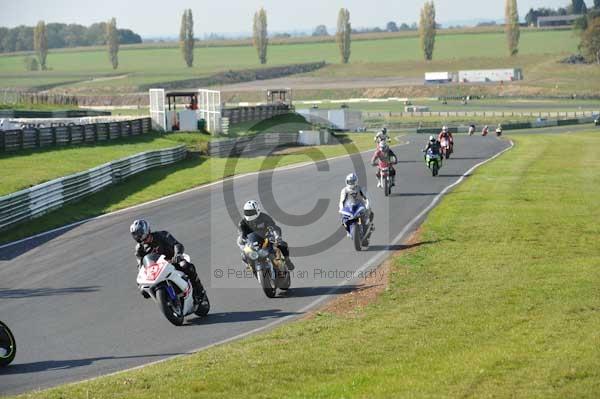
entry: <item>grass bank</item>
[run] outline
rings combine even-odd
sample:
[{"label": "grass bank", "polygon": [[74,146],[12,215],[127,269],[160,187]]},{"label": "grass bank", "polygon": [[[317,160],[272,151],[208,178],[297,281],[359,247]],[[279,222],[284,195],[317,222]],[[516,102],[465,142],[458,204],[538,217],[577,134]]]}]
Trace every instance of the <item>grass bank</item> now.
[{"label": "grass bank", "polygon": [[[87,197],[82,201],[67,205],[58,210],[24,224],[18,225],[5,232],[0,233],[0,243],[12,241],[87,218],[118,210],[149,201],[222,179],[229,176],[257,171],[266,168],[271,168],[275,165],[282,166],[318,159],[322,159],[367,150],[373,147],[373,134],[352,134],[339,136],[341,144],[318,147],[305,147],[269,157],[262,156],[258,157],[240,157],[234,170],[227,163],[227,158],[214,158],[203,156],[195,156],[173,165],[153,169],[132,177],[97,194]],[[172,146],[178,143],[201,147],[206,143],[197,141],[199,135],[193,134],[179,133],[165,136],[165,140]]]},{"label": "grass bank", "polygon": [[600,390],[600,270],[600,253],[595,244],[600,234],[600,201],[600,162],[595,154],[600,142],[599,134],[515,136],[516,148],[484,167],[444,199],[425,222],[416,249],[395,256],[389,287],[375,303],[346,314],[319,313],[314,318],[280,327],[273,331],[166,363],[89,382],[21,396],[25,398],[131,398],[188,396],[214,398],[249,397],[327,398],[400,397],[563,397],[594,398]]},{"label": "grass bank", "polygon": [[49,147],[41,149],[27,150],[11,153],[0,153],[0,169],[2,173],[2,181],[0,185],[0,196],[14,192],[57,178],[89,169],[111,161],[147,151],[177,146],[176,142],[167,139],[156,133],[151,133],[141,136],[98,143],[94,145],[88,145],[68,147]]}]

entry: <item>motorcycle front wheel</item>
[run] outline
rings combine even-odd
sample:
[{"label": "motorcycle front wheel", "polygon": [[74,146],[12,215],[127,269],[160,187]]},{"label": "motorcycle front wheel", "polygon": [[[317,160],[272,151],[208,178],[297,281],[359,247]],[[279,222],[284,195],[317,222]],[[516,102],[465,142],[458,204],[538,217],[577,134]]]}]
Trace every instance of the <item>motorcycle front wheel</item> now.
[{"label": "motorcycle front wheel", "polygon": [[359,252],[362,250],[362,245],[361,228],[357,224],[353,224],[351,228],[351,234],[353,239],[355,250]]},{"label": "motorcycle front wheel", "polygon": [[14,336],[11,331],[4,323],[0,321],[0,367],[5,367],[9,365],[14,359],[16,354],[16,342]]},{"label": "motorcycle front wheel", "polygon": [[156,291],[156,296],[159,307],[161,311],[167,319],[171,323],[176,326],[180,326],[184,323],[184,318],[182,306],[178,299],[176,303],[172,301],[167,292],[166,288],[161,288]]},{"label": "motorcycle front wheel", "polygon": [[269,298],[274,298],[276,295],[276,288],[272,279],[270,273],[268,269],[264,269],[257,273],[258,280],[265,294]]},{"label": "motorcycle front wheel", "polygon": [[432,174],[434,177],[438,175],[439,167],[437,162],[433,162],[432,169]]}]

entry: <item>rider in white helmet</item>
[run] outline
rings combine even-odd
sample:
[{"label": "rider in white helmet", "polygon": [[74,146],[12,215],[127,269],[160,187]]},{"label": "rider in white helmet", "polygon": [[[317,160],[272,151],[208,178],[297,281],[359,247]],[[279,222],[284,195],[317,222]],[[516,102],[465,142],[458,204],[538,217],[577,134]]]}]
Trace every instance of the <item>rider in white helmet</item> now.
[{"label": "rider in white helmet", "polygon": [[370,202],[368,198],[363,190],[358,184],[358,176],[354,173],[350,173],[346,178],[346,185],[341,191],[340,196],[339,207],[339,211],[342,211],[347,200],[351,198],[358,201],[362,201],[364,204],[366,209],[370,211],[370,216],[371,224],[374,218],[374,214],[370,207]]},{"label": "rider in white helmet", "polygon": [[266,238],[270,230],[274,235],[276,240],[274,244],[281,252],[285,258],[287,268],[291,271],[296,268],[290,258],[288,244],[281,239],[282,230],[269,215],[261,211],[259,203],[253,199],[245,203],[243,209],[243,217],[238,224],[239,236],[237,242],[239,247],[243,250],[248,234],[255,233],[264,238]]},{"label": "rider in white helmet", "polygon": [[387,133],[387,129],[388,128],[384,127],[375,135],[374,140],[376,143],[383,142],[387,142],[389,139],[389,137]]}]

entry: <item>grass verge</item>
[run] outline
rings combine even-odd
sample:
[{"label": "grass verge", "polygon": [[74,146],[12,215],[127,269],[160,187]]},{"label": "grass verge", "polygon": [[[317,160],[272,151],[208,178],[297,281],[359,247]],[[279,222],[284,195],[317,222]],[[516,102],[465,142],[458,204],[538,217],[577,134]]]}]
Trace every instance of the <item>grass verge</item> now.
[{"label": "grass verge", "polygon": [[176,146],[178,143],[168,139],[157,133],[150,133],[130,138],[97,143],[93,145],[88,145],[61,147],[51,147],[0,154],[0,169],[2,173],[2,182],[0,186],[0,196],[15,192],[50,180],[86,170],[99,165],[143,152]]},{"label": "grass verge", "polygon": [[[87,197],[82,201],[66,205],[60,209],[29,222],[14,227],[0,234],[0,243],[5,243],[91,217],[100,215],[146,202],[235,175],[281,166],[318,159],[322,159],[366,150],[373,147],[373,136],[369,134],[339,135],[341,144],[318,147],[306,147],[281,155],[253,157],[240,157],[234,171],[227,164],[227,158],[214,158],[202,156],[196,156],[173,165],[149,170],[108,188],[97,194]],[[201,135],[179,133],[167,135],[170,145],[181,143],[200,146],[204,143],[192,140],[203,140],[208,137],[197,139]]]},{"label": "grass verge", "polygon": [[165,363],[88,382],[21,396],[21,398],[133,398],[182,396],[220,398],[243,397],[331,398],[372,397],[596,397],[600,389],[600,298],[598,294],[600,254],[594,244],[600,233],[600,226],[595,222],[600,216],[600,162],[595,154],[600,138],[597,134],[515,136],[516,148],[480,170],[444,199],[424,224],[418,247],[395,258],[388,288],[375,303],[347,314],[319,313],[314,318],[282,326],[271,332]]}]

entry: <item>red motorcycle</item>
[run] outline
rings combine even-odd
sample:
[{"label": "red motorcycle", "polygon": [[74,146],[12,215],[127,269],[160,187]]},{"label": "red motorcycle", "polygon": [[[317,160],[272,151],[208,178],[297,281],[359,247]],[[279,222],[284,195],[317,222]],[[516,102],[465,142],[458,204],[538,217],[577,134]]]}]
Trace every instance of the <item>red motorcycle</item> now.
[{"label": "red motorcycle", "polygon": [[440,144],[441,142],[441,147],[442,157],[446,159],[449,159],[451,154],[453,153],[453,142],[448,138],[442,138]]},{"label": "red motorcycle", "polygon": [[385,161],[380,160],[377,165],[373,165],[378,167],[379,171],[379,182],[378,186],[382,188],[386,197],[390,196],[393,184],[393,180],[392,173],[393,164]]}]

